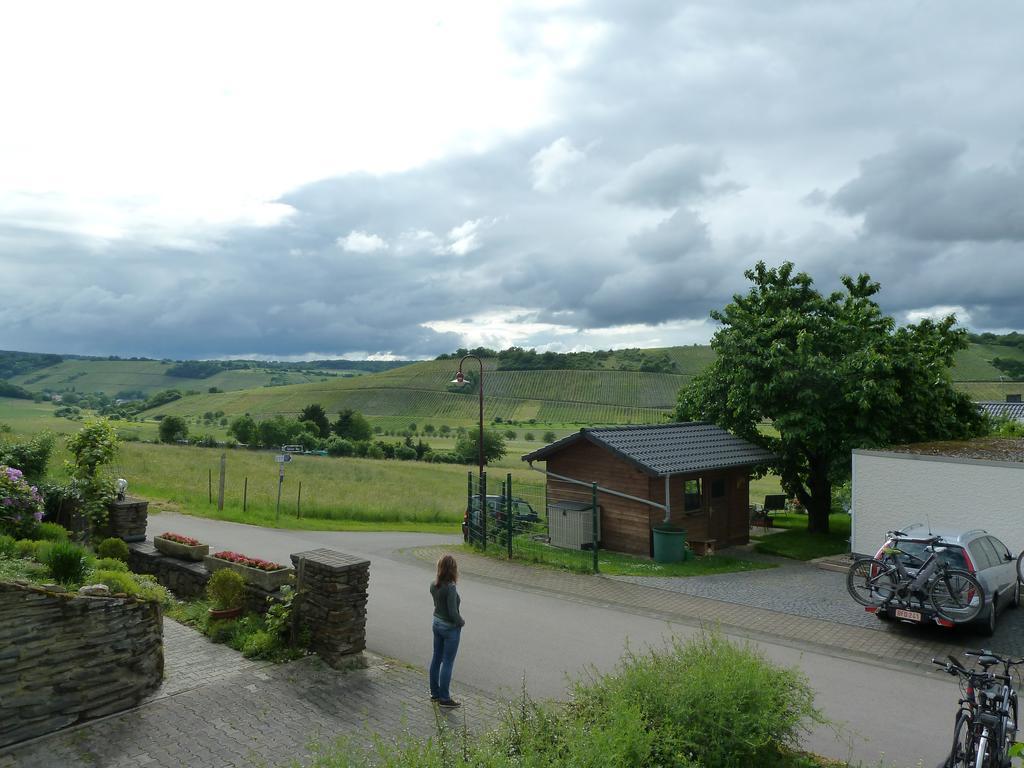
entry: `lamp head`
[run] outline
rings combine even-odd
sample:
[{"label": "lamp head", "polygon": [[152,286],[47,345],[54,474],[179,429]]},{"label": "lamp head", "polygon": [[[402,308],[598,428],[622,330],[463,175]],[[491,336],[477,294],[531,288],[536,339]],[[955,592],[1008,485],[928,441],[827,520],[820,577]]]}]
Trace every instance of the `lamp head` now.
[{"label": "lamp head", "polygon": [[465,383],[465,378],[463,373],[460,369],[457,373],[455,379],[452,380],[451,384],[462,385]]}]

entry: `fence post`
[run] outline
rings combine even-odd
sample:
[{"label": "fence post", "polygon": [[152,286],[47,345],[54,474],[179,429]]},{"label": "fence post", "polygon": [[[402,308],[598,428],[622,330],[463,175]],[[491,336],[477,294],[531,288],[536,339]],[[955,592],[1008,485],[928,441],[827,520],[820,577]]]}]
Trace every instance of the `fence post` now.
[{"label": "fence post", "polygon": [[482,472],[480,476],[480,485],[479,489],[480,505],[480,515],[482,531],[482,549],[486,553],[487,543],[487,520],[488,516],[487,512],[488,508],[486,502],[486,472]]},{"label": "fence post", "polygon": [[243,498],[243,513],[247,512],[247,482],[248,480],[246,475],[244,479]]},{"label": "fence post", "polygon": [[595,481],[592,485],[592,542],[593,564],[593,572],[597,574],[599,569],[598,562],[598,519],[599,514],[598,505],[598,486]]},{"label": "fence post", "polygon": [[512,478],[512,474],[508,472],[505,487],[506,492],[504,502],[507,525],[507,553],[508,559],[512,559],[513,555],[513,541],[514,529],[513,525]]},{"label": "fence post", "polygon": [[212,469],[208,469],[208,503],[212,505]]},{"label": "fence post", "polygon": [[300,480],[298,485],[297,504],[297,519],[301,517],[301,498],[302,484]]},{"label": "fence post", "polygon": [[225,481],[226,469],[226,453],[222,453],[220,460],[219,489],[218,496],[218,510],[223,510],[224,506]]}]

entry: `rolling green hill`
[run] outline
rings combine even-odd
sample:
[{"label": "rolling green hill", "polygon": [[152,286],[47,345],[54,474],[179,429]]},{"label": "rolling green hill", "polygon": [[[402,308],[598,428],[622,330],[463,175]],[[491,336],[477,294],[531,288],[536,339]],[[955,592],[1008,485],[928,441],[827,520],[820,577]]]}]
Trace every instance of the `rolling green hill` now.
[{"label": "rolling green hill", "polygon": [[[209,411],[222,411],[230,416],[248,412],[258,419],[280,414],[296,415],[309,403],[320,403],[330,414],[349,407],[372,417],[433,418],[453,425],[474,422],[478,411],[477,389],[469,384],[461,391],[451,385],[457,363],[446,360],[415,363],[385,372],[350,379],[186,397],[148,412],[147,416],[158,414],[192,415]],[[677,393],[689,376],[608,370],[600,371],[499,371],[489,361],[484,380],[487,418],[548,423],[593,423],[658,422],[672,410]]]},{"label": "rolling green hill", "polygon": [[248,389],[288,384],[305,383],[362,375],[364,371],[351,369],[289,368],[262,367],[227,369],[206,377],[181,377],[167,374],[178,362],[142,360],[66,359],[57,363],[10,378],[11,382],[31,392],[50,392],[73,391],[81,393],[101,392],[113,398],[120,393],[139,392],[147,396],[164,389],[194,390],[204,392],[213,387],[226,391]]},{"label": "rolling green hill", "polygon": [[[485,360],[485,407],[487,420],[565,424],[657,423],[671,416],[679,389],[714,358],[708,346],[665,348],[646,352],[664,352],[674,362],[679,373],[647,373],[614,369],[619,365],[631,365],[628,356],[621,360],[614,354],[600,361],[600,370],[499,370],[497,360]],[[220,411],[230,416],[248,412],[258,419],[280,414],[296,416],[309,403],[319,403],[331,414],[348,407],[366,414],[374,424],[390,430],[413,421],[468,425],[476,421],[478,404],[475,385],[461,390],[450,385],[458,362],[450,359],[414,363],[392,370],[354,378],[191,396],[155,409],[144,415],[171,414],[187,416]],[[999,383],[1000,372],[991,365],[992,357],[1019,355],[1024,360],[1024,352],[998,345],[973,344],[958,356],[953,378],[976,399],[1001,399],[1007,393],[1021,390],[1020,383]],[[476,367],[470,360],[469,371]]]}]

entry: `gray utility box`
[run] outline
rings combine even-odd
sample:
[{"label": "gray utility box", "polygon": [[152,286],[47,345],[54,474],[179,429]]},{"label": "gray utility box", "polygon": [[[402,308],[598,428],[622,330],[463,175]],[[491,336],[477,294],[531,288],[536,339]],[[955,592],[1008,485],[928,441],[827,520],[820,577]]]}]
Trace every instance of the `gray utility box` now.
[{"label": "gray utility box", "polygon": [[[591,549],[594,541],[592,505],[577,501],[558,501],[548,504],[548,518],[550,542],[553,546],[574,549]],[[601,539],[600,522],[600,507],[597,507],[597,542]]]}]

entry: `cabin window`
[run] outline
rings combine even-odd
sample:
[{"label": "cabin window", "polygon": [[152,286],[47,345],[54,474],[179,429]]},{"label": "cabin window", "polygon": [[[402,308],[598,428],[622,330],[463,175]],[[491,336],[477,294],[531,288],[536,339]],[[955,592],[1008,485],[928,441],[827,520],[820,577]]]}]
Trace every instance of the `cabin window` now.
[{"label": "cabin window", "polygon": [[688,513],[701,511],[702,505],[701,483],[700,479],[693,479],[684,481],[683,493],[684,497],[684,512]]},{"label": "cabin window", "polygon": [[723,498],[726,494],[726,484],[724,479],[720,478],[711,481],[710,493],[712,498]]}]

